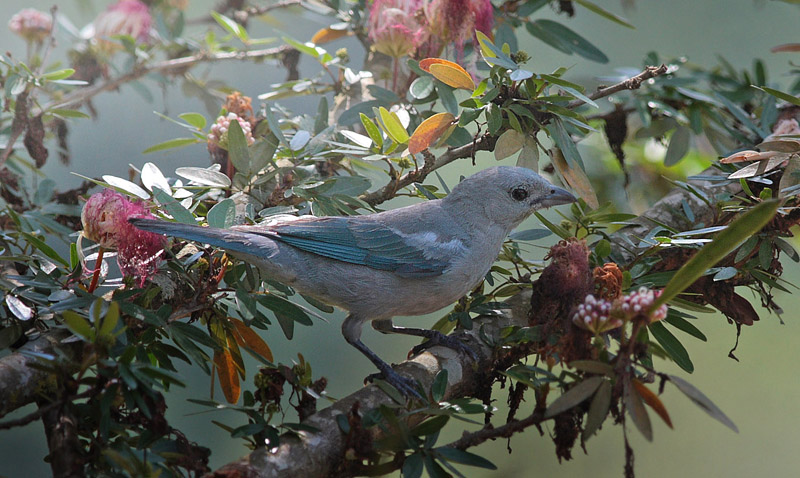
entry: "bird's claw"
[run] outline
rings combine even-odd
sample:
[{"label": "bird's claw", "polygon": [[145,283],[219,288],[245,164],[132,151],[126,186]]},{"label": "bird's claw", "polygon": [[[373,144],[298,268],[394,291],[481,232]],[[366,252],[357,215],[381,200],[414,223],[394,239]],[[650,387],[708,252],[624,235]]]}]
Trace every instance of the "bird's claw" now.
[{"label": "bird's claw", "polygon": [[470,357],[476,362],[478,361],[478,354],[470,347],[457,338],[447,335],[441,333],[437,333],[423,343],[413,347],[409,354],[409,358],[422,352],[436,345],[441,345],[454,350],[464,353]]},{"label": "bird's claw", "polygon": [[393,370],[389,368],[388,370],[378,373],[371,374],[365,378],[365,383],[371,383],[376,379],[383,380],[391,385],[396,389],[404,396],[408,398],[414,398],[421,399],[423,398],[421,394],[418,390],[418,385],[416,380],[402,376]]}]

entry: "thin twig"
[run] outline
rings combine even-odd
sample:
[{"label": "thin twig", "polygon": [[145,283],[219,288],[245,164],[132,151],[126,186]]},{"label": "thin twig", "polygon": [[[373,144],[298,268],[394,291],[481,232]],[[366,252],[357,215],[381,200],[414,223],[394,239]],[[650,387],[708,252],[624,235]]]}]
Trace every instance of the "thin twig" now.
[{"label": "thin twig", "polygon": [[[668,67],[664,64],[657,67],[653,66],[647,67],[639,74],[611,86],[599,89],[587,97],[594,100],[611,95],[620,91],[638,89],[644,81],[648,80],[667,73]],[[585,101],[577,99],[570,102],[567,106],[568,109],[573,109],[584,104]]]},{"label": "thin twig", "polygon": [[[232,15],[233,19],[240,23],[245,23],[251,16],[259,16],[274,10],[302,5],[302,0],[284,0],[277,3],[255,7],[250,7],[243,9],[234,11]],[[210,15],[205,17],[193,19],[187,22],[187,24],[193,25],[209,23],[215,22],[215,19]]]},{"label": "thin twig", "polygon": [[274,56],[278,55],[290,49],[290,46],[280,46],[275,48],[236,52],[227,52],[214,54],[202,53],[195,55],[163,61],[147,67],[139,67],[128,73],[95,86],[77,90],[54,102],[45,105],[40,109],[44,111],[54,108],[59,108],[82,103],[102,92],[113,90],[124,84],[138,79],[152,73],[164,73],[173,70],[179,70],[200,63],[207,63],[230,60],[244,60]]},{"label": "thin twig", "polygon": [[425,179],[428,174],[458,159],[472,157],[476,151],[487,150],[491,150],[494,146],[496,139],[490,135],[484,135],[478,140],[456,148],[450,149],[446,152],[434,160],[431,160],[430,152],[425,154],[425,164],[422,169],[409,171],[409,172],[396,179],[392,179],[387,185],[373,192],[362,195],[360,199],[373,206],[384,202],[392,198],[398,190],[410,185],[415,182],[419,182]]},{"label": "thin twig", "polygon": [[46,413],[70,401],[86,398],[96,392],[92,388],[79,394],[68,396],[41,406],[31,413],[23,417],[17,419],[0,422],[0,430],[9,429],[24,426],[39,419]]},{"label": "thin twig", "polygon": [[465,433],[461,438],[445,446],[463,450],[497,438],[507,438],[518,432],[522,431],[529,427],[538,425],[546,419],[540,411],[536,411],[524,419],[519,420],[515,420],[498,427],[486,427],[478,431],[471,433]]}]

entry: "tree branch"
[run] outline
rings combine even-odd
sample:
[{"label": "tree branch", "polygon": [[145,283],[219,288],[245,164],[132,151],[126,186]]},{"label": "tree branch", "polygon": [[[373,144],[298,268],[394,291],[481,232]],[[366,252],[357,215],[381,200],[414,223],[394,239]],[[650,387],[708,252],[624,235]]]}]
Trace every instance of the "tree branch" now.
[{"label": "tree branch", "polygon": [[36,355],[56,355],[60,352],[70,357],[77,353],[81,343],[63,344],[61,342],[72,335],[65,329],[56,329],[43,334],[38,338],[24,345],[17,351],[0,359],[0,383],[4,384],[0,390],[0,417],[1,417],[48,394],[56,388],[56,377],[51,373],[36,366],[42,360]]},{"label": "tree branch", "polygon": [[[668,67],[664,64],[657,67],[653,66],[646,67],[640,74],[622,81],[614,85],[599,89],[587,97],[594,100],[609,96],[620,91],[638,89],[644,81],[648,80],[667,73]],[[570,102],[567,106],[568,109],[573,109],[586,103],[583,100],[577,99]]]},{"label": "tree branch", "polygon": [[53,108],[62,108],[82,103],[103,92],[115,89],[124,84],[138,79],[152,73],[167,73],[171,71],[180,70],[201,63],[208,63],[231,60],[246,60],[276,56],[293,48],[286,45],[274,48],[236,52],[227,52],[214,54],[200,53],[195,55],[162,61],[149,66],[141,66],[128,73],[95,86],[78,89],[58,100],[45,105],[34,115]]}]

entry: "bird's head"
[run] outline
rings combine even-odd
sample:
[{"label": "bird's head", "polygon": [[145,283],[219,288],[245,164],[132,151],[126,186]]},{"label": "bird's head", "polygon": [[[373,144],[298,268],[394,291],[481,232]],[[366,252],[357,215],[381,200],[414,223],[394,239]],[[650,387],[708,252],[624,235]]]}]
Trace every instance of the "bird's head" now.
[{"label": "bird's head", "polygon": [[577,201],[576,197],[564,189],[553,185],[541,176],[528,168],[499,166],[483,170],[467,178],[454,188],[447,198],[448,202],[471,203],[470,210],[482,210],[489,219],[510,229],[515,227],[536,210]]}]

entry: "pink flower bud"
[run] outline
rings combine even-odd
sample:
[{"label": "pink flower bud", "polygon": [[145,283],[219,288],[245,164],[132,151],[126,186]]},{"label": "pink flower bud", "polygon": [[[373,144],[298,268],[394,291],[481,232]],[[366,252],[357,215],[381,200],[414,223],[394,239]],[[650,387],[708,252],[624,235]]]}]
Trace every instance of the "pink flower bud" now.
[{"label": "pink flower bud", "polygon": [[141,203],[129,201],[125,196],[107,188],[103,192],[92,195],[84,206],[81,217],[84,230],[83,235],[106,249],[118,250],[117,261],[123,275],[137,277],[141,287],[148,277],[157,271],[157,262],[162,254],[166,240],[164,236],[140,230],[129,223],[128,219],[132,217],[154,218],[154,217]]},{"label": "pink flower bud", "polygon": [[94,35],[100,42],[105,41],[115,35],[128,35],[134,38],[138,41],[145,41],[149,36],[152,20],[149,10],[147,5],[138,0],[119,0],[96,18],[94,22]]},{"label": "pink flower bud", "polygon": [[623,321],[617,318],[611,316],[612,303],[604,299],[598,299],[590,294],[584,299],[584,303],[579,305],[572,318],[574,324],[597,335],[610,331],[623,325]]},{"label": "pink flower bud", "polygon": [[[647,314],[655,301],[661,294],[662,291],[656,291],[641,286],[637,291],[631,293],[615,301],[612,313],[617,316],[621,316],[623,320],[631,320],[637,316]],[[648,322],[650,323],[662,320],[667,317],[668,308],[666,305],[662,305],[647,315]]]},{"label": "pink flower bud", "polygon": [[210,150],[214,146],[218,146],[227,149],[228,143],[228,132],[231,121],[236,120],[240,125],[248,145],[252,145],[255,141],[252,134],[252,128],[249,122],[233,112],[229,112],[227,115],[219,116],[211,127],[207,138]]},{"label": "pink flower bud", "polygon": [[26,8],[12,16],[8,24],[10,30],[14,33],[20,36],[29,42],[41,43],[45,40],[52,30],[53,26],[53,20],[50,14],[31,8]]}]

